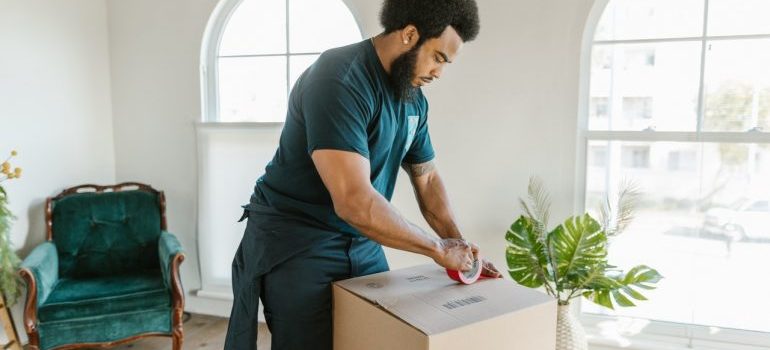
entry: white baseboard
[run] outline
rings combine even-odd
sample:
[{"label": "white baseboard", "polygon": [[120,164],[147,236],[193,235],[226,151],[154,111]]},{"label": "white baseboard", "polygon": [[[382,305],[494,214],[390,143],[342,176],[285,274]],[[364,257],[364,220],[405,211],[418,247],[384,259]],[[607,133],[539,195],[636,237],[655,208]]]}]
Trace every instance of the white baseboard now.
[{"label": "white baseboard", "polygon": [[[211,290],[200,290],[192,293],[194,295],[188,295],[185,301],[185,311],[193,313],[214,316],[218,317],[229,318],[233,304],[232,299],[232,294],[221,290],[213,289]],[[260,301],[259,306],[259,322],[265,322],[263,311],[264,309]]]}]

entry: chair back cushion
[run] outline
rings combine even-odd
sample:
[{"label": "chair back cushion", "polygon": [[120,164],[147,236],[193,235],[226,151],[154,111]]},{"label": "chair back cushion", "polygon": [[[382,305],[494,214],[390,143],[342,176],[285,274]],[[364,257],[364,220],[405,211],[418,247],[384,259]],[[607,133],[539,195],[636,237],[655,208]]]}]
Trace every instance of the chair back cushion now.
[{"label": "chair back cushion", "polygon": [[52,237],[57,247],[59,258],[60,278],[74,278],[112,275],[159,268],[158,241],[161,231],[161,219],[159,195],[138,189],[129,191],[77,193],[65,196],[54,201],[52,211]]}]

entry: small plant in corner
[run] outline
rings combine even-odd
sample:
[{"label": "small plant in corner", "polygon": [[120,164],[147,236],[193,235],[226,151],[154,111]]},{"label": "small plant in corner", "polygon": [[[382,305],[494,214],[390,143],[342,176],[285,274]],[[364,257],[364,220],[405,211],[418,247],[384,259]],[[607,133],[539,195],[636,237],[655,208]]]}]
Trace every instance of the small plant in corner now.
[{"label": "small plant in corner", "polygon": [[21,292],[22,281],[17,273],[20,261],[13,248],[10,238],[10,232],[11,224],[15,217],[13,216],[8,207],[8,196],[2,184],[7,181],[20,178],[22,173],[22,169],[18,167],[12,168],[10,160],[18,154],[14,149],[9,156],[0,166],[0,291],[6,299],[8,306],[14,305],[20,296]]}]

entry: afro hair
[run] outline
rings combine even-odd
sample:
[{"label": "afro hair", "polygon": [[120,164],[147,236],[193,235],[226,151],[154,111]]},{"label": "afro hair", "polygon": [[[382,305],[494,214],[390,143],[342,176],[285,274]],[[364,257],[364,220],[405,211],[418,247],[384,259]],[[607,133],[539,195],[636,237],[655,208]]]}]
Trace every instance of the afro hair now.
[{"label": "afro hair", "polygon": [[420,35],[420,41],[438,37],[443,33],[447,26],[452,26],[464,42],[473,41],[479,33],[480,25],[476,0],[385,0],[380,14],[380,21],[386,34],[402,29],[410,24],[416,27]]}]

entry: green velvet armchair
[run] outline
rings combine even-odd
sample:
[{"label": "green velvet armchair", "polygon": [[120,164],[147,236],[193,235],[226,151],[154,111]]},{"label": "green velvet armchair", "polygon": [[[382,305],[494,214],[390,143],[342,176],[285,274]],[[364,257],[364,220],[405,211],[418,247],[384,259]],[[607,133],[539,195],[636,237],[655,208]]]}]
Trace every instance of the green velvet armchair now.
[{"label": "green velvet armchair", "polygon": [[24,326],[29,338],[29,349],[36,350],[108,347],[150,336],[172,337],[173,350],[181,350],[183,341],[182,317],[184,305],[184,294],[179,275],[179,267],[184,259],[183,251],[176,237],[166,231],[165,206],[164,194],[147,185],[136,183],[124,183],[113,186],[82,185],[68,189],[46,201],[47,241],[34,248],[22,264],[21,274],[27,284],[27,296],[24,314]]}]

